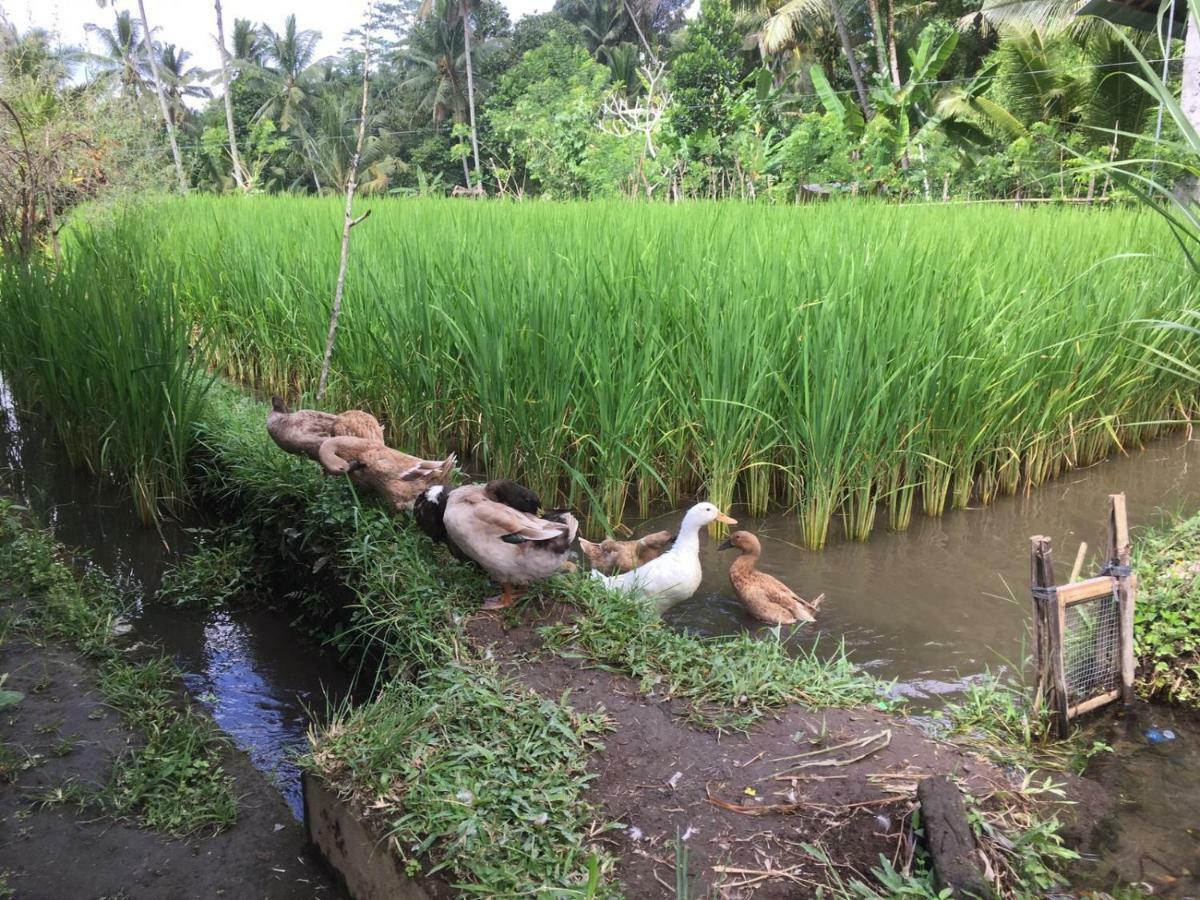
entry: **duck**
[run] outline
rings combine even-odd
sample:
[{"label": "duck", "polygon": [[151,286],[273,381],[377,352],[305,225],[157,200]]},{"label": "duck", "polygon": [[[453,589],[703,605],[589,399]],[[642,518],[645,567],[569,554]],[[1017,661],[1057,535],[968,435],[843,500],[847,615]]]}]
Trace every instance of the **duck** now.
[{"label": "duck", "polygon": [[701,502],[691,507],[684,516],[671,549],[660,556],[627,573],[609,576],[594,569],[589,573],[610,589],[630,593],[636,592],[651,600],[660,614],[693,595],[701,583],[702,571],[699,556],[699,532],[713,521],[736,526],[736,520],[723,513],[713,503]]},{"label": "duck", "polygon": [[[470,559],[447,534],[444,522],[444,515],[450,492],[455,489],[440,484],[429,487],[415,500],[413,510],[415,520],[419,528],[435,543],[445,543],[453,556],[464,561]],[[537,515],[541,509],[541,500],[537,493],[517,482],[507,479],[495,479],[483,485],[486,496],[491,500],[501,503],[526,514]]]},{"label": "duck", "polygon": [[330,435],[337,437],[346,436],[357,437],[383,444],[385,439],[383,429],[376,417],[362,410],[348,410],[336,415]]},{"label": "duck", "polygon": [[823,593],[811,601],[806,601],[773,576],[757,570],[757,564],[761,556],[761,543],[755,535],[746,531],[736,531],[718,546],[720,550],[735,548],[741,551],[730,567],[729,576],[732,587],[739,600],[751,615],[761,621],[776,625],[815,622],[817,610],[825,597]]},{"label": "duck", "polygon": [[285,452],[317,460],[320,447],[323,441],[331,437],[336,417],[330,413],[309,409],[291,410],[279,395],[272,395],[272,409],[267,416],[266,426],[271,439]]},{"label": "duck", "polygon": [[659,557],[668,550],[675,539],[675,534],[669,531],[659,531],[644,536],[640,539],[619,541],[607,536],[602,542],[593,542],[580,538],[579,545],[583,555],[593,568],[609,575],[626,573],[646,563]]},{"label": "duck", "polygon": [[498,610],[510,607],[530,584],[548,578],[567,567],[569,551],[578,531],[578,522],[569,511],[556,510],[541,516],[518,509],[498,497],[529,503],[529,497],[505,484],[461,485],[450,492],[426,492],[427,500],[435,507],[444,504],[441,520],[447,541],[458,547],[465,556],[480,565],[501,588],[501,594],[486,599],[482,605],[484,610]]},{"label": "duck", "polygon": [[457,459],[454,453],[441,460],[427,460],[418,458],[386,446],[382,443],[360,437],[339,436],[327,438],[318,449],[318,460],[329,475],[349,474],[355,483],[381,496],[398,510],[411,510],[417,498],[433,485],[445,485],[451,477]]}]

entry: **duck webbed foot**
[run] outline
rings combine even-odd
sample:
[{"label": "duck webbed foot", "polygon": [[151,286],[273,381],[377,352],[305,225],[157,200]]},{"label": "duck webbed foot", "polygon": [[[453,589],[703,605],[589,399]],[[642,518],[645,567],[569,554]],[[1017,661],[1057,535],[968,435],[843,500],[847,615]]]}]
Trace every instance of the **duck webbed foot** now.
[{"label": "duck webbed foot", "polygon": [[502,584],[502,593],[486,599],[483,604],[482,609],[487,610],[496,610],[505,609],[511,607],[515,600],[524,594],[524,591],[515,591],[511,584]]}]

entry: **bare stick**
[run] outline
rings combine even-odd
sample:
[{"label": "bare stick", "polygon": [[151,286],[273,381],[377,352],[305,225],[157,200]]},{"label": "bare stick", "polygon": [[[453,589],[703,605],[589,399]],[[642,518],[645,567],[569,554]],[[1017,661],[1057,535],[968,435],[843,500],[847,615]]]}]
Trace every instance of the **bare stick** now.
[{"label": "bare stick", "polygon": [[[361,104],[355,151],[351,161],[346,193],[339,269],[331,312],[330,322],[316,397],[319,402],[325,394],[341,308],[348,262],[349,240],[351,229],[365,219],[369,212],[356,219],[353,214],[353,203],[357,185],[358,169],[364,144],[368,106],[370,50],[370,29],[368,24],[364,29],[364,48]],[[369,24],[372,6],[368,4],[366,16]]]}]

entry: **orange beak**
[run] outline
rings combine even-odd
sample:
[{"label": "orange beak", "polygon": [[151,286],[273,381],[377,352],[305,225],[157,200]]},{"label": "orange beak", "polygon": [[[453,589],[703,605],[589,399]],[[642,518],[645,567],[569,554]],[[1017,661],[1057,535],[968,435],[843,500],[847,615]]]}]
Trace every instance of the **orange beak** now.
[{"label": "orange beak", "polygon": [[730,525],[737,525],[737,520],[725,514],[721,513],[717,515],[716,521],[722,523]]}]

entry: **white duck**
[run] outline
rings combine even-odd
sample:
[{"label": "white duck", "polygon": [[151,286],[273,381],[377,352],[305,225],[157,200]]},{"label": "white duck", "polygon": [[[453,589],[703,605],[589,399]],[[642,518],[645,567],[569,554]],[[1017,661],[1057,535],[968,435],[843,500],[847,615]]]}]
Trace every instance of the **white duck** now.
[{"label": "white duck", "polygon": [[699,533],[706,526],[715,521],[736,526],[736,520],[724,514],[714,504],[703,502],[693,506],[685,515],[672,548],[662,555],[629,572],[619,575],[607,576],[594,569],[590,574],[613,590],[640,594],[652,600],[660,614],[676,604],[691,597],[699,587],[703,575],[699,559]]}]

